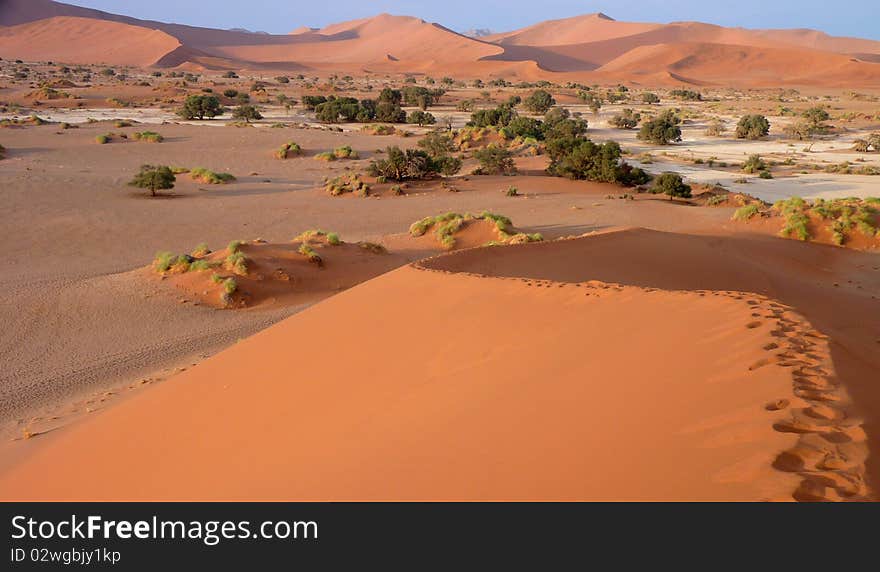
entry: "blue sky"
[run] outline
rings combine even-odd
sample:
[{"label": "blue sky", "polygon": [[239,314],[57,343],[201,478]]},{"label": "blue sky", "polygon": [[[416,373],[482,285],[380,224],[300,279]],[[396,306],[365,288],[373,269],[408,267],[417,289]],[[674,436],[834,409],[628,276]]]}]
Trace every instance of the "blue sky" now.
[{"label": "blue sky", "polygon": [[825,0],[740,0],[724,2],[709,0],[619,0],[603,1],[541,0],[528,2],[508,0],[451,0],[415,1],[393,0],[336,0],[321,2],[294,0],[217,0],[210,2],[186,0],[66,0],[69,3],[142,18],[221,28],[237,27],[283,34],[302,25],[317,27],[336,22],[369,16],[383,12],[416,16],[461,31],[473,28],[490,28],[496,31],[510,30],[545,20],[601,11],[618,20],[657,22],[693,20],[731,26],[758,28],[790,28],[803,27],[819,29],[835,35],[846,35],[880,40],[880,0],[838,0],[832,3]]}]

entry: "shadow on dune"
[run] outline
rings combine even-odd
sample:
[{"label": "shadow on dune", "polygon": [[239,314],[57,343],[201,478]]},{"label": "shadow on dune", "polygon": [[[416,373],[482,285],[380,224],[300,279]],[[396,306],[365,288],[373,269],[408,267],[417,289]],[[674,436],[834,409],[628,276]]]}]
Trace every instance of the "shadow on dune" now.
[{"label": "shadow on dune", "polygon": [[523,245],[512,247],[461,251],[422,262],[425,268],[454,272],[468,272],[497,277],[516,277],[571,282],[594,280],[670,290],[731,290],[763,294],[793,307],[828,337],[837,374],[846,387],[865,422],[870,452],[867,479],[873,490],[880,488],[880,318],[880,256],[873,254],[758,235],[718,236],[685,235],[642,229],[632,229],[571,240]]}]

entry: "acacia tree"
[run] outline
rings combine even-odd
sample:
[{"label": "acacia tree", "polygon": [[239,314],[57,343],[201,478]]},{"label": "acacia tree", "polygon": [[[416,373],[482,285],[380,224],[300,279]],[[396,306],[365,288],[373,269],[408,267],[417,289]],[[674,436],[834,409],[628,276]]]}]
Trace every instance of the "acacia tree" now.
[{"label": "acacia tree", "polygon": [[640,131],[638,135],[638,139],[659,145],[666,145],[672,142],[676,142],[681,141],[680,119],[673,110],[667,110],[652,120],[643,122]]},{"label": "acacia tree", "polygon": [[669,196],[671,201],[674,197],[687,198],[691,198],[691,187],[685,183],[679,174],[672,172],[665,172],[656,177],[653,192],[665,194]]},{"label": "acacia tree", "polygon": [[530,111],[541,114],[545,113],[557,103],[551,94],[545,90],[535,90],[524,102],[524,106]]},{"label": "acacia tree", "polygon": [[157,196],[159,190],[173,189],[176,179],[176,177],[169,167],[165,166],[144,165],[141,166],[140,170],[128,184],[133,187],[150,190],[152,196]]},{"label": "acacia tree", "polygon": [[190,95],[186,99],[182,108],[178,110],[178,115],[187,120],[192,120],[197,119],[202,120],[206,118],[210,119],[223,114],[224,110],[220,103],[220,101],[216,96],[208,95]]},{"label": "acacia tree", "polygon": [[232,117],[238,120],[244,120],[247,124],[252,120],[260,120],[264,118],[255,106],[244,104],[237,107],[233,112]]}]

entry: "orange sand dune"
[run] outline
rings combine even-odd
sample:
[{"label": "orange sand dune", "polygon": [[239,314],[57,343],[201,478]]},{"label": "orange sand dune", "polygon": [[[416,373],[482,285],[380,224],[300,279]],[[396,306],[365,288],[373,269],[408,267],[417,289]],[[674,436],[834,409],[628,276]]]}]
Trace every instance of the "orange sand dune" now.
[{"label": "orange sand dune", "polygon": [[595,42],[639,34],[662,27],[658,24],[618,22],[603,14],[596,13],[542,22],[516,31],[484,36],[481,40],[502,45],[539,46],[556,46],[589,42]]},{"label": "orange sand dune", "polygon": [[[846,391],[835,386],[828,344],[796,311],[761,296],[731,292],[665,291],[644,287],[494,278],[447,271],[458,267],[520,272],[505,259],[520,261],[533,273],[557,273],[560,265],[594,278],[609,273],[603,255],[656,276],[676,276],[687,289],[725,263],[761,282],[761,273],[735,259],[719,258],[713,269],[683,263],[678,274],[652,255],[667,248],[685,260],[700,253],[704,238],[630,231],[553,243],[461,251],[376,278],[300,313],[159,386],[66,429],[6,447],[0,479],[1,499],[321,499],[444,499],[706,499],[860,498],[867,493],[861,479],[864,450],[857,423],[848,416]],[[830,399],[825,406],[796,388],[809,382]]]},{"label": "orange sand dune", "polygon": [[69,63],[102,63],[118,65],[124,64],[150,66],[182,45],[177,39],[161,31],[102,20],[73,17],[56,17],[27,24],[0,29],[0,56],[36,60],[45,59],[47,54],[57,54]]},{"label": "orange sand dune", "polygon": [[599,68],[596,72],[622,77],[637,77],[656,73],[661,70],[705,82],[742,85],[801,84],[832,86],[849,86],[853,81],[863,84],[880,85],[880,68],[877,64],[857,61],[845,55],[803,49],[781,48],[759,48],[750,46],[701,43],[679,43],[637,47]]},{"label": "orange sand dune", "polygon": [[[618,22],[601,13],[544,22],[519,30],[474,39],[422,19],[385,14],[331,25],[319,30],[301,26],[289,34],[277,35],[213,29],[136,19],[44,0],[7,0],[0,18],[0,26],[27,25],[6,30],[5,45],[0,44],[0,54],[37,60],[86,61],[194,69],[310,70],[351,73],[418,73],[518,80],[555,79],[559,81],[632,82],[663,85],[673,84],[762,86],[795,85],[866,87],[880,86],[880,42],[831,36],[814,30],[751,30],[691,22],[664,24]],[[78,23],[56,35],[57,24],[48,23],[58,17],[117,23],[130,31],[133,26],[150,32],[131,32],[135,43],[122,47],[113,33],[94,46],[95,35]]]},{"label": "orange sand dune", "polygon": [[392,60],[411,61],[474,62],[482,58],[500,53],[502,49],[458,34],[436,24],[431,24],[415,18],[383,14],[375,17],[331,26],[316,33],[296,34],[298,42],[271,46],[263,45],[214,46],[214,52],[226,56],[253,62],[276,61],[294,61],[325,66],[329,63],[368,63]]}]

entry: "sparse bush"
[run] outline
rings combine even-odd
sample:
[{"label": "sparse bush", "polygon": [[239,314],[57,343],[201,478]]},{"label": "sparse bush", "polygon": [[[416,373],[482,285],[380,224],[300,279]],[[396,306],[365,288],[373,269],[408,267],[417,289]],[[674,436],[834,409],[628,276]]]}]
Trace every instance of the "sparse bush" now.
[{"label": "sparse bush", "polygon": [[740,221],[744,220],[748,220],[756,216],[759,212],[759,207],[754,204],[750,204],[741,207],[736,210],[732,216],[732,220]]},{"label": "sparse bush", "polygon": [[747,173],[753,174],[768,170],[768,164],[762,159],[760,155],[755,154],[748,157],[748,159],[743,163],[742,170]]},{"label": "sparse bush", "polygon": [[665,172],[655,178],[652,192],[660,194],[665,194],[669,196],[671,201],[674,197],[687,198],[691,198],[691,187],[685,183],[679,174],[672,172]]},{"label": "sparse bush", "polygon": [[287,159],[293,157],[297,157],[302,155],[302,149],[297,143],[293,142],[288,142],[281,146],[275,153],[275,157],[279,159]]},{"label": "sparse bush", "polygon": [[306,256],[309,262],[317,265],[318,266],[323,266],[323,260],[321,256],[312,248],[308,244],[304,243],[299,246],[298,252],[304,256]]},{"label": "sparse bush", "polygon": [[401,150],[398,146],[387,147],[385,158],[373,160],[368,167],[368,174],[375,177],[383,177],[387,180],[396,181],[423,179],[442,173],[447,176],[451,176],[460,169],[461,163],[459,159],[447,156],[433,157],[425,151],[418,149]]},{"label": "sparse bush", "polygon": [[490,145],[482,149],[477,150],[473,155],[480,163],[480,173],[489,175],[496,174],[513,174],[516,170],[515,165],[511,151],[507,148],[495,145]]},{"label": "sparse bush", "polygon": [[641,114],[633,111],[632,109],[623,109],[622,112],[613,116],[610,121],[611,125],[619,129],[632,129],[636,127],[641,119]]},{"label": "sparse bush", "polygon": [[642,170],[621,161],[621,150],[618,143],[611,141],[599,145],[584,137],[565,137],[548,141],[547,152],[550,157],[550,164],[547,170],[551,175],[566,177],[572,179],[614,183],[618,183],[629,186],[643,184],[649,181],[649,175]]},{"label": "sparse bush", "polygon": [[96,143],[101,144],[101,145],[109,143],[112,139],[112,134],[102,134],[95,137],[95,139]]},{"label": "sparse bush", "polygon": [[155,132],[149,131],[145,131],[141,132],[136,132],[133,136],[135,140],[148,142],[151,143],[160,143],[164,141],[164,137],[160,134]]},{"label": "sparse bush", "polygon": [[707,136],[713,137],[717,137],[721,136],[726,132],[726,128],[724,123],[720,118],[716,118],[710,121],[705,132]]},{"label": "sparse bush", "polygon": [[236,177],[228,173],[217,173],[204,168],[195,168],[190,171],[190,175],[192,179],[206,184],[227,184],[235,181]]},{"label": "sparse bush", "polygon": [[641,94],[641,98],[644,103],[649,105],[651,104],[655,104],[660,102],[660,98],[656,94],[649,92],[645,92]]}]

